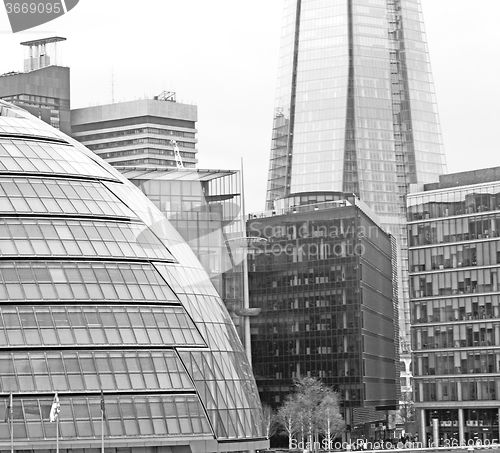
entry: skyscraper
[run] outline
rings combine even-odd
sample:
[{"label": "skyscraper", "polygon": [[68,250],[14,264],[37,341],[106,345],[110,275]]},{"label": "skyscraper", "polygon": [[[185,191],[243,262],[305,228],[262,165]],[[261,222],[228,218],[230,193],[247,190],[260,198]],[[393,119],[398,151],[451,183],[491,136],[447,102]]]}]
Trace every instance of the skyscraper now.
[{"label": "skyscraper", "polygon": [[[342,192],[355,193],[377,213],[383,225],[399,239],[402,250],[406,250],[405,211],[405,197],[410,183],[426,183],[436,181],[446,168],[423,22],[420,0],[286,0],[284,17],[267,193],[267,209],[289,207],[289,195],[310,192]],[[400,304],[404,310],[400,315],[403,344],[408,341],[409,326],[407,280],[407,260],[403,251],[400,255]]]}]

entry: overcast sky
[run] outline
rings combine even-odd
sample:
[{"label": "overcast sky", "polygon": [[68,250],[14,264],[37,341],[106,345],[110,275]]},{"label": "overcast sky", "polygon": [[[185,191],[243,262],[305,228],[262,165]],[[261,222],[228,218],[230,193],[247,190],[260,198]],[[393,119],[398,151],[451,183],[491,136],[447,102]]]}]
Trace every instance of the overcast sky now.
[{"label": "overcast sky", "polygon": [[[263,211],[264,206],[281,27],[283,0],[81,0],[68,14],[28,32],[12,34],[4,7],[0,7],[0,73],[22,69],[24,54],[19,42],[57,35],[68,39],[61,46],[63,64],[71,67],[71,108],[110,103],[113,95],[116,102],[154,96],[164,90],[175,91],[179,102],[198,105],[198,132],[199,168],[239,169],[241,158],[244,162],[247,212]],[[429,47],[449,172],[454,172],[500,165],[500,148],[496,139],[500,128],[500,26],[500,0],[483,0],[478,10],[470,0],[422,0]]]}]

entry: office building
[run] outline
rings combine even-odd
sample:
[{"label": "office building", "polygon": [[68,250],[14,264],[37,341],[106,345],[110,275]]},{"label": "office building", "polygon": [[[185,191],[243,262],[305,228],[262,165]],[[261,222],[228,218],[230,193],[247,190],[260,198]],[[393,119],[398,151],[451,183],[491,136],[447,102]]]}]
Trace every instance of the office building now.
[{"label": "office building", "polygon": [[242,309],[246,308],[245,299],[244,270],[246,250],[241,241],[245,235],[241,209],[241,183],[239,171],[181,169],[164,170],[152,168],[148,169],[133,169],[126,167],[116,167],[120,172],[143,192],[169,220],[193,251],[208,274],[212,283],[223,300],[236,327],[241,340],[245,343],[244,321],[241,315]]},{"label": "office building", "polygon": [[247,222],[247,235],[262,239],[262,243],[252,244],[249,254],[250,307],[262,309],[259,315],[251,318],[252,363],[262,401],[275,407],[283,403],[285,396],[292,391],[294,378],[309,376],[320,378],[322,382],[339,392],[349,433],[354,438],[372,438],[376,436],[372,424],[378,422],[385,425],[387,411],[397,408],[399,394],[399,382],[396,375],[396,367],[398,362],[397,297],[394,286],[393,238],[381,229],[375,214],[356,197],[337,194],[336,200],[299,206],[300,200],[294,200],[294,210],[275,211],[252,215]]},{"label": "office building", "polygon": [[13,71],[0,76],[0,99],[10,102],[23,108],[52,126],[68,134],[70,133],[70,68],[60,65],[59,43],[67,39],[59,37],[50,37],[21,43],[29,52],[24,64],[24,72],[17,72]]},{"label": "office building", "polygon": [[500,279],[500,167],[440,176],[439,183],[424,185],[424,191],[408,194],[408,229],[411,301],[413,362],[415,402],[421,440],[434,439],[434,428],[440,439],[462,441],[491,441],[499,438],[500,362],[500,295],[498,283]]},{"label": "office building", "polygon": [[336,1],[286,0],[284,14],[269,171],[266,209],[281,209],[289,196],[310,192],[337,192],[354,193],[378,215],[383,226],[398,239],[400,248],[399,287],[401,342],[404,350],[409,346],[409,319],[405,217],[405,197],[410,183],[425,183],[437,181],[439,175],[446,171],[444,154],[423,22],[420,0],[340,0]]},{"label": "office building", "polygon": [[[0,451],[18,450],[47,452],[55,450],[100,451],[102,438],[107,452],[223,452],[266,448],[269,444],[263,438],[259,397],[248,359],[223,303],[194,253],[157,208],[129,181],[84,146],[13,105],[0,101],[0,408],[7,417],[0,422]],[[57,423],[49,422],[49,412],[57,391],[61,407]]]},{"label": "office building", "polygon": [[165,92],[153,98],[75,109],[71,110],[71,129],[73,137],[112,165],[144,168],[151,167],[166,169],[176,168],[177,164],[175,155],[176,145],[181,159],[185,168],[194,168],[197,162],[196,135],[197,107],[193,105],[178,103],[174,92]]}]

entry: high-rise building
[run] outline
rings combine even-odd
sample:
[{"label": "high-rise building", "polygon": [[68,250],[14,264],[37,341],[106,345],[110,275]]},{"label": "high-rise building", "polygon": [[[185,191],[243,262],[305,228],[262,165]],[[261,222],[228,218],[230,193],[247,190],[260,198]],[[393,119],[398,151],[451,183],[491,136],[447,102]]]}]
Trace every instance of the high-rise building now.
[{"label": "high-rise building", "polygon": [[445,172],[445,161],[422,15],[420,0],[285,0],[285,7],[267,193],[267,209],[281,208],[288,195],[314,191],[354,193],[377,213],[382,223],[400,242],[400,321],[403,345],[409,343],[409,309],[408,305],[405,216],[405,197],[410,183],[436,182],[439,175]]},{"label": "high-rise building", "polygon": [[421,440],[445,441],[450,445],[464,442],[491,441],[499,438],[500,360],[500,167],[443,175],[437,183],[425,185],[424,191],[408,194],[408,228],[413,364],[415,403]]},{"label": "high-rise building", "polygon": [[[229,452],[267,448],[263,433],[259,397],[247,356],[221,299],[194,253],[161,212],[129,181],[84,146],[13,105],[0,100],[0,411],[7,416],[0,421],[0,450],[51,452],[57,446],[63,451],[99,451],[135,453]],[[60,408],[55,424],[51,408],[57,392]]]},{"label": "high-rise building", "polygon": [[254,215],[247,222],[247,235],[262,239],[251,247],[249,257],[250,306],[261,310],[259,315],[251,318],[252,364],[262,402],[278,407],[293,389],[295,378],[306,376],[316,377],[339,392],[349,433],[354,438],[374,439],[393,435],[387,430],[377,433],[372,425],[385,425],[388,410],[394,410],[398,404],[399,388],[396,367],[399,361],[397,309],[397,295],[394,288],[393,238],[381,228],[374,213],[354,196],[346,197],[339,193],[336,200],[305,205],[296,200],[294,210],[276,210]]},{"label": "high-rise building", "polygon": [[196,135],[197,107],[194,105],[178,103],[174,92],[165,92],[153,98],[75,109],[71,110],[71,129],[73,137],[112,165],[144,168],[149,167],[168,169],[177,167],[175,152],[177,148],[184,167],[194,168],[197,162]]},{"label": "high-rise building", "polygon": [[0,99],[8,101],[23,108],[52,126],[68,134],[70,133],[70,69],[60,65],[60,58],[58,44],[67,39],[59,37],[52,37],[20,43],[28,49],[28,55],[24,63],[24,72],[10,72],[0,76]]}]

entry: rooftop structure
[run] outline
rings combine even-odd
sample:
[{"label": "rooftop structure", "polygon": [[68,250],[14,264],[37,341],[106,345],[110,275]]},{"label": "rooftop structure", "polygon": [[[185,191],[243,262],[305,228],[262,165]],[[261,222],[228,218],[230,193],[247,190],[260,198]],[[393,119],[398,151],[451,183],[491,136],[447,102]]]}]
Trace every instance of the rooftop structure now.
[{"label": "rooftop structure", "polygon": [[17,72],[13,71],[0,76],[0,99],[10,102],[23,108],[52,126],[66,133],[70,133],[70,71],[68,67],[62,66],[59,55],[58,43],[67,40],[59,36],[20,43],[28,49],[29,53],[25,61],[24,72]]}]

